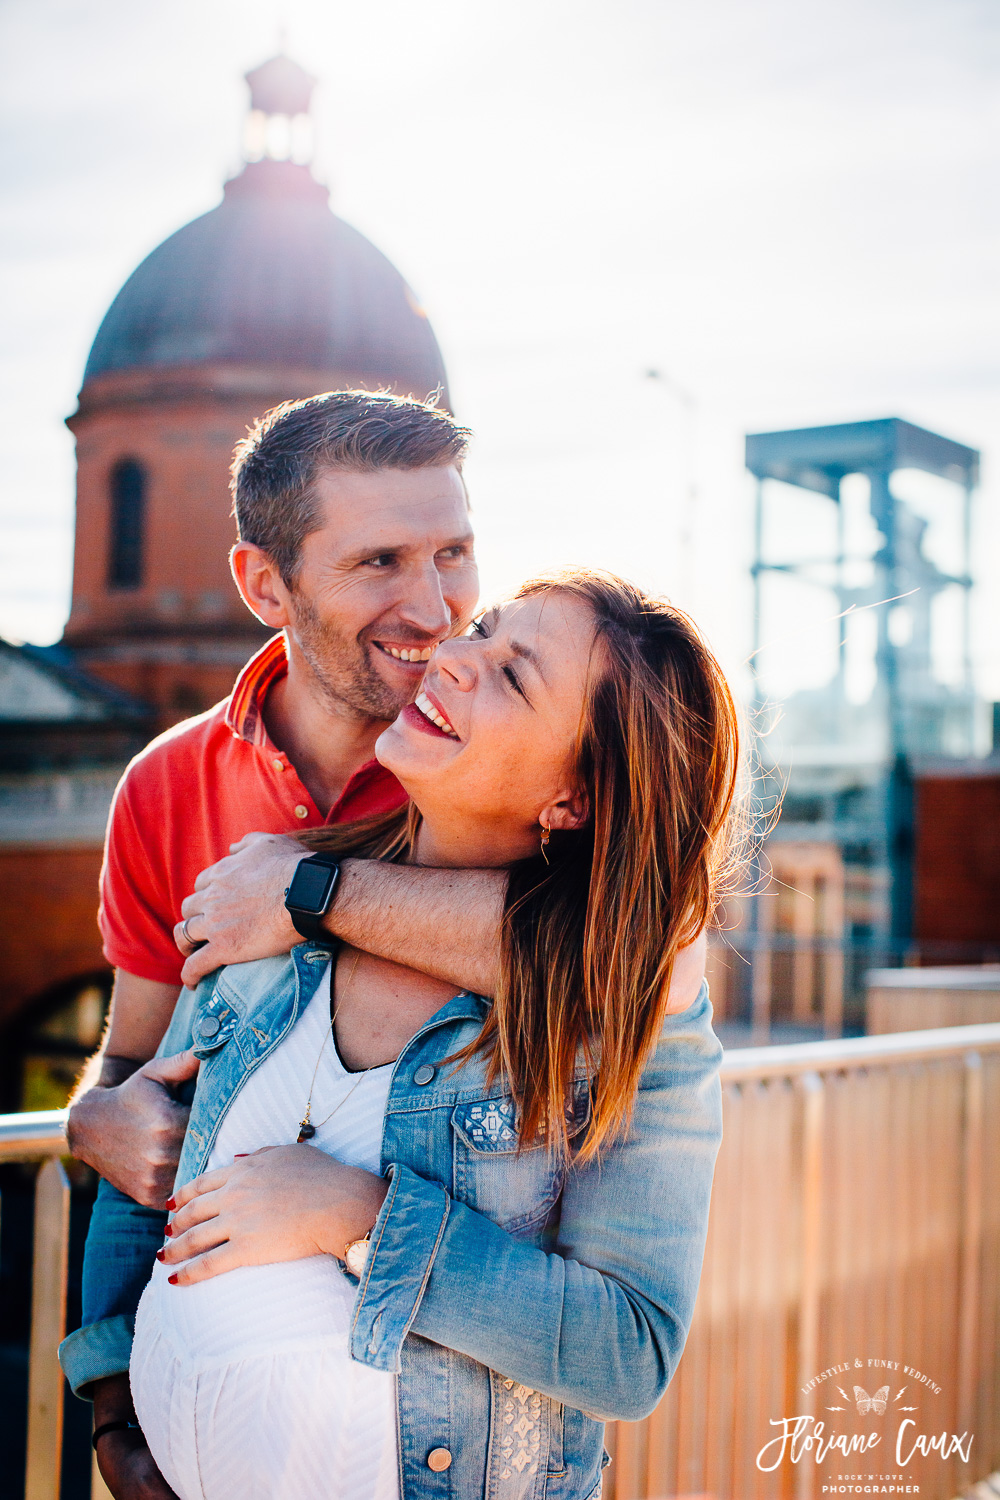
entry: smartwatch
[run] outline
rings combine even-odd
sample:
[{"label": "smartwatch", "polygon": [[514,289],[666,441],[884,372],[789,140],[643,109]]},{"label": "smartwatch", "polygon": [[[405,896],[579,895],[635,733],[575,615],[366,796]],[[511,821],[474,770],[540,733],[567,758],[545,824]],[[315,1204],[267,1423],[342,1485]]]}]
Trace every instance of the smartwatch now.
[{"label": "smartwatch", "polygon": [[331,907],[340,875],[340,861],[332,855],[318,853],[299,861],[289,887],[285,891],[285,906],[297,931],[305,939],[321,942],[331,942],[331,936],[323,925],[323,918]]}]

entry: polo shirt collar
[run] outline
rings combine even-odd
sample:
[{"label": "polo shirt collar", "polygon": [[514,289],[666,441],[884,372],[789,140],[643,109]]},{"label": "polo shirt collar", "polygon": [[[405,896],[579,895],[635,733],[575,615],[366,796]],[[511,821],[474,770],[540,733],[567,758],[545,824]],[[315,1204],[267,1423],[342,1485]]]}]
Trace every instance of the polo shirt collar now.
[{"label": "polo shirt collar", "polygon": [[[280,755],[268,736],[263,717],[263,707],[267,694],[276,682],[287,675],[288,665],[284,633],[278,633],[247,663],[238,676],[225,711],[225,724],[233,736],[251,745],[259,752],[273,758]],[[368,795],[385,797],[385,785],[398,791],[398,801],[405,801],[405,793],[390,773],[374,758],[358,768],[348,780],[326,821],[330,823],[369,815],[371,809],[357,808],[358,799]],[[313,805],[307,789],[302,785],[286,756],[280,756],[300,793],[297,806],[310,809]]]},{"label": "polo shirt collar", "polygon": [[264,745],[266,738],[262,710],[267,693],[276,681],[287,674],[288,666],[284,634],[279,632],[244,666],[236,681],[226,709],[225,722],[234,736],[257,746]]}]

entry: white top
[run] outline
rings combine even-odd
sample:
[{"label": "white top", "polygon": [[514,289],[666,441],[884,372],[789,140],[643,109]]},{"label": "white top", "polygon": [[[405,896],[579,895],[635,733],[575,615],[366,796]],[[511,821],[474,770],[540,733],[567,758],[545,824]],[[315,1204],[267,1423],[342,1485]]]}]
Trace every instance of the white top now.
[{"label": "white top", "polygon": [[[169,1268],[158,1263],[138,1309],[130,1374],[137,1413],[161,1472],[183,1500],[249,1500],[331,1500],[399,1500],[395,1377],[350,1359],[348,1337],[356,1291],[332,1256],[318,1256],[279,1264],[239,1268],[189,1287],[168,1285]],[[345,1163],[378,1173],[385,1107],[393,1064],[358,1075],[344,1069],[330,1031],[330,965],[308,1007],[291,1032],[247,1080],[225,1116],[205,1170],[229,1164],[236,1154],[295,1141],[324,1039],[329,1034],[313,1087],[311,1117],[318,1130],[310,1143]]]}]

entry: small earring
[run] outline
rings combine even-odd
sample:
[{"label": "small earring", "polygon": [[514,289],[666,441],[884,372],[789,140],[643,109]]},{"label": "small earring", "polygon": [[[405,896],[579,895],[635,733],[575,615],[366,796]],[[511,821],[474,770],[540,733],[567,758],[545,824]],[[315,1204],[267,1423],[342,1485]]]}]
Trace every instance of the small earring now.
[{"label": "small earring", "polygon": [[550,839],[550,830],[548,825],[542,825],[541,840],[541,853],[547,864],[549,863],[547,849]]}]

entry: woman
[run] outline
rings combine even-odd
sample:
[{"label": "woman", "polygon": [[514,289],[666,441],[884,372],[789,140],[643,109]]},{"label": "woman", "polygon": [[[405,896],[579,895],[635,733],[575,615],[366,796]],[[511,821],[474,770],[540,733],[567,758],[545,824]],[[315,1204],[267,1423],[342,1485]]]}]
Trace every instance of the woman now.
[{"label": "woman", "polygon": [[[311,847],[442,865],[510,868],[499,983],[493,1004],[356,950],[301,945],[288,957],[223,969],[182,997],[161,1051],[194,1045],[202,1063],[164,1243],[138,1311],[130,1367],[136,1411],[158,1466],[181,1500],[468,1497],[588,1500],[600,1494],[604,1419],[644,1417],[661,1397],[683,1347],[699,1276],[719,1127],[718,1049],[705,990],[686,1013],[665,1016],[673,955],[710,920],[725,859],[738,735],[732,701],[718,666],[686,617],[609,576],[577,573],[529,584],[469,636],[438,647],[418,698],[380,738],[376,752],[411,794],[410,811],[364,827],[319,830],[305,837]],[[117,1276],[149,1264],[163,1219],[119,1210],[104,1184],[95,1215],[120,1216]]]}]

